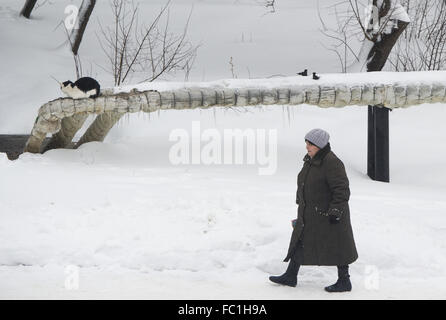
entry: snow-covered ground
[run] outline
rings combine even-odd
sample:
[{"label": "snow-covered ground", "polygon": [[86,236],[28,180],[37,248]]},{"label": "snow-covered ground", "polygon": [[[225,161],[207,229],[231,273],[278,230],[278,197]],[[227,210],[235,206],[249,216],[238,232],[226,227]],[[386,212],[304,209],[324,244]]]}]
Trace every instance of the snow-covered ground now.
[{"label": "snow-covered ground", "polygon": [[[445,299],[446,292],[446,171],[444,167],[446,152],[445,104],[419,106],[390,112],[390,163],[391,183],[373,182],[366,175],[367,107],[324,109],[306,105],[293,107],[271,106],[246,109],[169,110],[150,115],[132,115],[121,120],[103,143],[88,143],[75,150],[52,150],[44,154],[23,154],[17,161],[10,161],[0,153],[0,298],[45,298],[243,299]],[[174,1],[172,15],[195,3],[190,33],[192,38],[203,40],[193,81],[215,80],[230,77],[228,62],[231,55],[260,77],[279,73],[291,75],[307,66],[322,73],[337,71],[336,59],[317,44],[324,39],[319,33],[316,5],[306,1],[282,1],[275,14],[263,15],[265,9],[240,1]],[[350,268],[353,291],[345,294],[327,294],[322,288],[336,280],[336,267],[302,266],[297,288],[280,287],[268,282],[268,275],[282,273],[287,266],[283,261],[291,232],[290,220],[296,217],[295,193],[296,179],[305,151],[303,136],[314,127],[325,128],[331,135],[332,148],[345,164],[351,187],[351,217],[359,258]],[[26,133],[30,131],[39,105],[60,95],[57,85],[48,77],[71,78],[73,73],[71,57],[65,48],[55,49],[63,37],[62,30],[47,37],[57,24],[68,0],[38,8],[32,21],[25,21],[14,16],[20,8],[15,1],[9,0],[0,4],[0,22],[1,34],[0,133]],[[259,165],[173,165],[169,160],[169,152],[173,144],[168,138],[174,129],[183,129],[192,135],[194,121],[200,121],[201,131],[214,127],[221,133],[230,128],[277,130],[277,169],[274,175],[258,175]],[[95,35],[89,35],[81,47],[81,55],[94,61],[102,56],[95,50]],[[253,43],[239,43],[241,31],[253,35]],[[306,29],[291,39],[289,29],[298,30],[298,24]],[[98,78],[107,86],[108,77],[97,68]],[[106,11],[106,2],[99,1],[96,13]],[[145,9],[158,8],[163,2],[152,1]],[[302,19],[294,19],[295,13],[303,11]],[[303,42],[307,46],[303,51],[298,48]]]}]

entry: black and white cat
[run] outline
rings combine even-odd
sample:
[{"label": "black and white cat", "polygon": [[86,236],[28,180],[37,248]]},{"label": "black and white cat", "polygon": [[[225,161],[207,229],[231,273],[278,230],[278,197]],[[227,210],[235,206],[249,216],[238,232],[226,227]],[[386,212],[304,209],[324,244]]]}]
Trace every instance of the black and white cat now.
[{"label": "black and white cat", "polygon": [[83,77],[74,82],[68,80],[62,83],[60,87],[62,91],[68,96],[74,99],[87,98],[97,98],[100,94],[100,86],[98,82],[94,79],[90,77]]}]

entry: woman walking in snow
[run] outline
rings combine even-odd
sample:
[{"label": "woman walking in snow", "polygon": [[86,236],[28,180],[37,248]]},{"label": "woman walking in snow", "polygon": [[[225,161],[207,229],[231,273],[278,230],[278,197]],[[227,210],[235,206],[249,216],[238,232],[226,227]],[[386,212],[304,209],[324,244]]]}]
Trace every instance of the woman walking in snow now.
[{"label": "woman walking in snow", "polygon": [[349,277],[348,266],[358,258],[351,225],[348,201],[350,196],[349,183],[343,163],[331,150],[328,133],[320,129],[314,129],[306,134],[305,138],[307,153],[303,159],[304,165],[297,178],[296,204],[298,205],[298,217],[293,222],[293,230],[287,255],[284,261],[289,263],[286,272],[280,276],[272,276],[268,278],[273,282],[294,287],[297,283],[297,275],[301,265],[337,266],[338,272],[338,279],[336,283],[324,289],[329,292],[336,292],[351,291],[352,286]]}]

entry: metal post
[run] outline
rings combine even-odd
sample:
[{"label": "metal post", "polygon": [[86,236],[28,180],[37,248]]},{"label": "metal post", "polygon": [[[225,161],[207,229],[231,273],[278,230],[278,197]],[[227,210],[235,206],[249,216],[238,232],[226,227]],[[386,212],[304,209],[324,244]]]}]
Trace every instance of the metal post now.
[{"label": "metal post", "polygon": [[386,182],[390,182],[389,173],[389,109],[381,106],[368,106],[368,144],[367,167],[367,174],[372,180]]}]

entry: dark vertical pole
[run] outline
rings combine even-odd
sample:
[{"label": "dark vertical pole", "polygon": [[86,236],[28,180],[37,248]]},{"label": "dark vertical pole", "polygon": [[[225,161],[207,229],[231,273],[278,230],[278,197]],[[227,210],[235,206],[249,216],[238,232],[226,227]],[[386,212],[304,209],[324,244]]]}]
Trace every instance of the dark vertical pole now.
[{"label": "dark vertical pole", "polygon": [[[385,182],[389,182],[389,109],[381,106],[368,106],[368,144],[367,167],[367,174],[373,180]],[[410,22],[397,20],[397,25],[393,27],[391,32],[384,32],[380,34],[379,41],[377,37],[368,55],[367,72],[381,71],[385,64],[392,49],[400,36],[404,31]],[[384,0],[379,10],[379,18],[384,17],[388,14],[392,7],[392,0]],[[376,5],[377,1],[373,0],[373,4]]]},{"label": "dark vertical pole", "polygon": [[388,182],[390,181],[389,174],[389,109],[384,107],[374,106],[368,106],[368,156],[367,173],[370,178],[377,181]]},{"label": "dark vertical pole", "polygon": [[374,180],[375,174],[375,127],[374,110],[374,106],[369,105],[368,108],[368,124],[367,131],[368,129],[367,140],[367,175],[373,180]]}]

